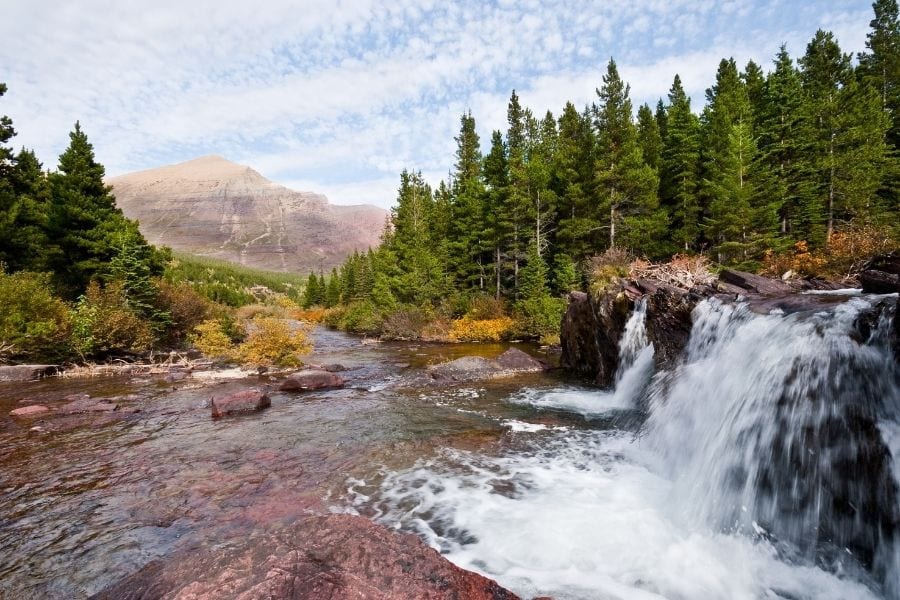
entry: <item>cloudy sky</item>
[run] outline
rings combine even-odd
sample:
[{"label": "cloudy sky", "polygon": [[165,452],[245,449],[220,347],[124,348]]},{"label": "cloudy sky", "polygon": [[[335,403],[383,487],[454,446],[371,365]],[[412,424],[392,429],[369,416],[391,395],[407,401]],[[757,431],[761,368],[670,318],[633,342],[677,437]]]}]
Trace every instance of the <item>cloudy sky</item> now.
[{"label": "cloudy sky", "polygon": [[12,117],[19,134],[13,143],[35,149],[45,166],[53,168],[74,122],[79,119],[110,176],[216,153],[253,167],[269,178],[293,188],[324,193],[336,204],[371,202],[386,207],[393,202],[401,168],[419,169],[434,183],[451,167],[460,114],[471,108],[484,144],[492,129],[505,128],[505,109],[512,88],[540,116],[549,108],[557,115],[568,99],[580,107],[593,101],[609,56],[614,56],[637,104],[664,96],[676,71],[698,107],[722,57],[732,56],[742,65],[752,58],[767,68],[781,43],[798,57],[817,28],[832,30],[846,52],[862,51],[872,14],[871,0],[581,0],[498,0],[494,2],[458,2],[427,0],[268,0],[258,3],[228,0],[94,1],[0,0],[5,28],[0,53],[0,79],[10,90],[0,101],[0,113]]}]

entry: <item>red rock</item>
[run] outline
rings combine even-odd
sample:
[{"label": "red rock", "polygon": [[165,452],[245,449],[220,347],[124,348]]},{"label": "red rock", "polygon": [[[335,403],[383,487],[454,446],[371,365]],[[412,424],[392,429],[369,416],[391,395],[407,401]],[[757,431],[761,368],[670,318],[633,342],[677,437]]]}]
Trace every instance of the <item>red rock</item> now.
[{"label": "red rock", "polygon": [[262,410],[271,406],[271,401],[267,394],[258,390],[245,390],[228,395],[218,399],[211,399],[211,414],[213,418],[217,418],[236,414],[254,412]]},{"label": "red rock", "polygon": [[236,548],[183,553],[165,561],[154,561],[139,571],[94,596],[94,600],[146,600],[165,597],[186,600],[210,600],[218,598],[284,600],[340,600],[354,598],[374,600],[415,599],[518,600],[517,596],[481,575],[458,568],[414,535],[395,533],[362,517],[343,514],[306,517],[291,526]]},{"label": "red rock", "polygon": [[279,390],[292,392],[301,391],[308,391],[343,387],[345,383],[341,377],[333,373],[323,370],[318,370],[308,369],[294,374],[280,384]]},{"label": "red rock", "polygon": [[544,370],[544,365],[539,361],[523,351],[516,348],[509,348],[496,359],[497,364],[505,370],[520,372],[539,372]]},{"label": "red rock", "polygon": [[24,407],[12,410],[9,414],[13,416],[22,417],[29,417],[39,415],[48,412],[49,410],[46,406],[38,405],[30,405]]}]

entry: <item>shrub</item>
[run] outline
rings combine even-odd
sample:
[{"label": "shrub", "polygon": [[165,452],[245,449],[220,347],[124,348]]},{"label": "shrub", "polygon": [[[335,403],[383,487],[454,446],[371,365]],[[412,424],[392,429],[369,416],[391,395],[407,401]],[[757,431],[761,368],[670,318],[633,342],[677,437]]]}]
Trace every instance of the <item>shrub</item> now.
[{"label": "shrub", "polygon": [[551,343],[554,339],[558,340],[562,316],[566,307],[566,301],[560,298],[546,296],[520,301],[516,307],[516,336],[542,340],[547,343]]},{"label": "shrub", "polygon": [[492,296],[479,295],[473,298],[470,303],[468,310],[465,316],[475,320],[487,320],[498,319],[506,316],[505,304],[502,299],[497,299]]},{"label": "shrub", "polygon": [[234,341],[226,330],[225,323],[219,319],[210,319],[202,322],[193,329],[190,340],[194,347],[209,358],[220,359],[228,359],[233,357],[235,349]]},{"label": "shrub", "polygon": [[502,317],[494,319],[473,319],[465,317],[461,319],[453,320],[447,337],[454,341],[491,342],[497,342],[504,338],[512,330],[514,323],[513,319],[509,317]]},{"label": "shrub", "polygon": [[71,351],[69,340],[71,321],[67,305],[50,293],[50,275],[45,273],[18,272],[14,274],[6,274],[0,269],[0,351],[4,359],[57,360],[67,357]]},{"label": "shrub", "polygon": [[210,317],[214,309],[211,302],[194,290],[190,284],[184,282],[173,284],[163,280],[157,282],[158,288],[157,303],[160,310],[167,312],[170,316],[171,324],[166,334],[166,341],[175,345],[181,344],[189,333],[199,324]]},{"label": "shrub", "polygon": [[246,340],[235,349],[234,357],[241,362],[255,365],[278,366],[299,366],[303,364],[300,357],[312,351],[312,344],[309,338],[307,327],[295,322],[272,317],[257,317],[248,325],[249,333]]},{"label": "shrub", "polygon": [[310,323],[321,323],[325,322],[326,316],[328,309],[318,307],[316,308],[300,309],[293,312],[293,314],[296,319]]},{"label": "shrub", "polygon": [[626,250],[614,248],[606,249],[604,254],[590,258],[588,270],[589,289],[596,294],[600,292],[616,280],[628,276],[633,258]]},{"label": "shrub", "polygon": [[122,282],[114,281],[102,288],[96,281],[92,281],[83,296],[78,299],[73,315],[72,343],[76,351],[83,356],[94,356],[125,352],[145,352],[151,348],[154,338],[149,322],[135,314],[129,307]]},{"label": "shrub", "polygon": [[433,319],[429,312],[420,307],[407,306],[391,312],[384,317],[381,326],[381,338],[395,340],[418,340],[422,338],[423,331]]},{"label": "shrub", "polygon": [[773,276],[779,276],[789,271],[805,276],[835,279],[851,279],[857,275],[867,260],[875,255],[885,253],[898,248],[900,244],[888,229],[869,224],[848,226],[832,234],[827,247],[811,251],[805,241],[798,241],[789,252],[777,253],[768,250],[764,257],[762,272]]},{"label": "shrub", "polygon": [[370,301],[362,301],[350,304],[344,307],[342,311],[338,312],[337,325],[338,328],[349,332],[366,335],[379,335],[381,330],[382,315],[376,306]]}]

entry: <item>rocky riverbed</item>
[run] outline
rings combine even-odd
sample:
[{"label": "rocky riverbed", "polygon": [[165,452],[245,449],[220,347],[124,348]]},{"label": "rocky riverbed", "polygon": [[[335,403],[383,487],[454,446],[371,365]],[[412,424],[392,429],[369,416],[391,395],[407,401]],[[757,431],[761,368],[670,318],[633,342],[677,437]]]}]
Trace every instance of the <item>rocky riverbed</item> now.
[{"label": "rocky riverbed", "polygon": [[[150,374],[0,383],[0,598],[260,598],[343,598],[356,595],[368,598],[515,598],[492,581],[454,566],[415,537],[398,535],[357,516],[330,514],[347,510],[342,498],[349,477],[370,477],[381,469],[407,466],[449,444],[478,448],[507,444],[511,428],[466,407],[482,396],[496,401],[521,385],[546,385],[549,380],[539,363],[516,349],[506,370],[496,359],[509,349],[505,346],[369,344],[333,331],[316,331],[316,351],[309,361],[317,367],[290,376],[210,370],[184,374]],[[474,360],[482,371],[463,368]],[[513,406],[510,419],[522,412]]]}]

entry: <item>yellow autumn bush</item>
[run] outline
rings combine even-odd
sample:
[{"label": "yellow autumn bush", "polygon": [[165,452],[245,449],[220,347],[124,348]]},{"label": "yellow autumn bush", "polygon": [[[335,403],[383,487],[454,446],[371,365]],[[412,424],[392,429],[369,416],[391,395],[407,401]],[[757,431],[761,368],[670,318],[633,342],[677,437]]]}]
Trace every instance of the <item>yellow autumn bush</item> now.
[{"label": "yellow autumn bush", "polygon": [[490,342],[499,341],[512,330],[515,321],[509,317],[500,317],[492,319],[475,319],[465,318],[452,320],[448,338],[453,341]]},{"label": "yellow autumn bush", "polygon": [[247,364],[270,366],[299,366],[303,364],[301,357],[311,352],[312,343],[309,337],[309,329],[304,325],[286,320],[272,317],[256,317],[249,323],[247,339],[235,349],[234,357],[241,362]]}]

